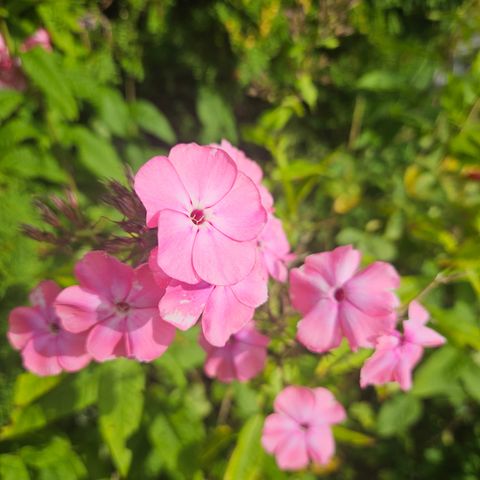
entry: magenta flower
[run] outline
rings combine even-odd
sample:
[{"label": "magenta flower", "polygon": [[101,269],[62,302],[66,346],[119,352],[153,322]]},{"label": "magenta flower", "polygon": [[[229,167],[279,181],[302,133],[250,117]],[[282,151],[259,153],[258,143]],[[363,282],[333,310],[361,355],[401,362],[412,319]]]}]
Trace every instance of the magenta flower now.
[{"label": "magenta flower", "polygon": [[238,332],[231,336],[224,347],[216,347],[210,344],[201,333],[198,341],[207,354],[204,370],[208,377],[215,378],[224,383],[229,383],[235,380],[242,382],[247,381],[259,374],[264,368],[267,356],[267,346],[269,342],[269,338],[259,333],[254,327],[253,322],[250,322]]},{"label": "magenta flower", "polygon": [[193,144],[179,144],[171,149],[168,157],[154,157],[141,168],[135,178],[135,190],[147,210],[147,226],[158,227],[158,266],[169,276],[179,281],[196,285],[202,280],[214,285],[232,285],[244,279],[251,271],[255,263],[257,238],[266,223],[266,212],[261,203],[260,194],[253,181],[240,171],[233,160],[221,149]]},{"label": "magenta flower", "polygon": [[271,277],[280,282],[286,282],[288,275],[287,264],[295,258],[294,254],[290,252],[290,246],[282,225],[281,220],[269,214],[267,223],[259,238],[259,249],[263,261],[267,270]]},{"label": "magenta flower", "polygon": [[37,46],[39,46],[47,51],[52,51],[52,48],[50,36],[47,30],[43,28],[40,28],[24,41],[21,47],[21,51],[25,52]]},{"label": "magenta flower", "polygon": [[73,334],[63,329],[55,312],[53,305],[56,298],[61,289],[54,281],[43,281],[32,291],[29,298],[33,307],[16,307],[9,315],[9,329],[7,336],[12,346],[16,349],[21,351],[24,367],[28,370],[40,376],[56,375],[63,371],[77,371],[84,367],[90,362],[90,357],[85,350],[86,334]]},{"label": "magenta flower", "polygon": [[[268,296],[267,287],[267,275],[258,261],[252,270],[246,278],[234,285],[226,286],[216,286],[203,282],[193,285],[170,279],[166,287],[166,291],[160,300],[159,307],[160,314],[164,320],[181,330],[186,330],[194,326],[201,317],[203,334],[210,344],[219,347],[224,346],[232,334],[239,332],[253,317],[256,308],[265,302]],[[156,262],[157,253],[154,249],[150,256],[149,265],[155,277],[161,284],[165,284],[165,274],[161,272]]]},{"label": "magenta flower", "polygon": [[335,452],[335,443],[330,425],[342,422],[346,416],[344,408],[335,399],[330,391],[321,387],[313,389],[299,386],[288,386],[276,398],[274,404],[275,413],[268,416],[265,421],[262,437],[262,444],[266,451],[275,456],[278,466],[283,470],[299,470],[305,468],[311,461],[317,464],[327,464]]},{"label": "magenta flower", "polygon": [[20,64],[18,59],[11,57],[11,56],[6,43],[2,35],[0,33],[0,90],[5,89],[25,90],[26,86],[26,80],[20,68]]},{"label": "magenta flower", "polygon": [[409,305],[408,320],[403,322],[403,335],[396,331],[388,335],[382,335],[377,339],[375,352],[365,363],[361,370],[360,377],[360,382],[362,389],[368,385],[380,385],[390,382],[398,382],[402,390],[409,390],[412,385],[412,371],[423,356],[424,347],[437,347],[445,343],[445,338],[433,330],[425,326],[429,319],[429,315],[422,305],[415,301]]},{"label": "magenta flower", "polygon": [[391,290],[398,287],[399,277],[393,266],[383,262],[376,262],[357,273],[361,254],[350,246],[342,246],[331,251],[307,256],[304,266],[292,270],[290,276],[290,296],[293,306],[304,315],[299,323],[297,335],[298,340],[310,350],[316,352],[323,352],[331,350],[339,345],[344,335],[347,339],[353,351],[360,347],[374,346],[372,342],[378,335],[387,334],[393,330],[396,322],[396,315],[394,310],[398,305],[398,298]]},{"label": "magenta flower", "polygon": [[59,294],[56,301],[56,310],[65,329],[74,333],[87,332],[86,349],[96,361],[103,361],[120,356],[134,358],[140,361],[151,361],[163,354],[175,337],[175,328],[162,320],[158,311],[158,303],[164,291],[156,282],[147,264],[143,264],[134,269],[101,251],[94,251],[86,254],[75,266],[75,273],[80,285],[68,287]]}]

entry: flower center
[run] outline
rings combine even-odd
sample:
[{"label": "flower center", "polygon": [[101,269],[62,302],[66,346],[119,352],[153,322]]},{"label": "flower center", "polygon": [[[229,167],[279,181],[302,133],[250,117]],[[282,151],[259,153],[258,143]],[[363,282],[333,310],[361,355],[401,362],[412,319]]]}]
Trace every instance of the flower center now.
[{"label": "flower center", "polygon": [[49,329],[52,334],[56,334],[60,331],[60,327],[56,324],[54,323],[50,323],[49,325]]},{"label": "flower center", "polygon": [[300,428],[305,431],[309,429],[309,424],[307,422],[303,422],[301,423],[300,424]]},{"label": "flower center", "polygon": [[117,310],[122,313],[125,313],[129,311],[130,310],[130,306],[128,303],[124,302],[118,302],[116,305]]},{"label": "flower center", "polygon": [[335,290],[334,295],[335,301],[336,299],[339,303],[340,302],[345,299],[345,293],[343,289],[341,288],[339,288]]},{"label": "flower center", "polygon": [[204,210],[196,209],[190,213],[190,218],[192,222],[196,225],[200,225],[204,223],[205,221],[205,213],[202,211]]}]

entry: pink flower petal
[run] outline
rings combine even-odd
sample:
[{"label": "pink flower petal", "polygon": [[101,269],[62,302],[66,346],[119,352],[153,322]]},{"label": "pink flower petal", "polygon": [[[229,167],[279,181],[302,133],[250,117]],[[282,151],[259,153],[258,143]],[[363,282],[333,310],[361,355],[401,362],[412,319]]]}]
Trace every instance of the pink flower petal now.
[{"label": "pink flower petal", "polygon": [[150,308],[152,307],[157,308],[160,299],[165,292],[156,281],[152,272],[147,264],[142,264],[134,270],[134,277],[131,290],[126,300],[127,303],[135,308]]},{"label": "pink flower petal", "polygon": [[389,382],[395,381],[395,372],[399,362],[399,353],[396,348],[389,349],[377,350],[365,363],[362,368],[360,374],[360,384],[363,389],[368,385],[382,385]]},{"label": "pink flower petal", "polygon": [[142,166],[135,176],[135,182],[134,189],[145,207],[147,212],[147,226],[152,228],[157,226],[159,212],[165,209],[169,209],[185,213],[188,213],[191,208],[191,202],[188,194],[174,167],[167,157],[154,157]]},{"label": "pink flower petal", "polygon": [[78,286],[71,286],[63,290],[58,296],[55,304],[56,312],[60,319],[62,325],[65,330],[75,333],[85,331],[92,327],[98,320],[98,310],[102,304],[101,299],[97,295],[86,290]]},{"label": "pink flower petal", "polygon": [[267,220],[267,214],[261,203],[260,195],[253,181],[244,174],[239,172],[236,180],[231,190],[209,210],[209,221],[220,231],[234,240],[241,241],[253,240],[257,238],[265,225]]},{"label": "pink flower petal", "polygon": [[197,321],[203,312],[214,287],[203,282],[199,284],[193,285],[183,283],[173,282],[166,290],[165,294],[160,301],[159,306],[160,314],[163,319],[177,328],[184,330],[191,328]]},{"label": "pink flower petal", "polygon": [[238,378],[230,350],[216,348],[207,359],[204,366],[204,370],[206,375],[211,378],[215,378],[224,383],[230,383]]},{"label": "pink flower petal", "polygon": [[170,283],[172,279],[159,267],[157,259],[158,255],[158,247],[156,247],[150,252],[148,260],[148,265],[161,292],[165,292],[165,290]]},{"label": "pink flower petal", "polygon": [[9,316],[9,329],[7,335],[8,339],[12,346],[14,348],[18,350],[24,348],[34,334],[41,332],[48,333],[48,324],[46,319],[37,308],[25,307],[16,307],[11,312]]},{"label": "pink flower petal", "polygon": [[278,466],[284,470],[297,470],[305,468],[309,462],[307,451],[306,438],[306,434],[302,431],[297,430],[280,442],[276,447],[275,454]]},{"label": "pink flower petal", "polygon": [[195,284],[201,280],[194,270],[192,260],[192,254],[196,238],[199,234],[198,229],[190,220],[188,216],[172,210],[162,210],[158,218],[158,255],[157,260],[160,267],[166,274],[173,278],[186,283]]},{"label": "pink flower petal", "polygon": [[138,311],[133,312],[127,321],[128,329],[129,344],[131,349],[131,355],[139,361],[149,362],[161,356],[167,349],[175,337],[175,328],[171,325],[161,320],[158,313],[158,310],[154,309],[150,313],[148,321],[135,321],[138,317]]},{"label": "pink flower petal", "polygon": [[424,325],[429,321],[430,315],[428,311],[417,301],[413,301],[409,304],[408,311],[408,316],[409,320],[413,321],[420,324]]},{"label": "pink flower petal", "polygon": [[380,291],[396,289],[399,286],[400,278],[394,267],[388,263],[376,261],[355,275],[348,283],[349,288],[354,288],[360,291],[362,290],[366,292],[371,291]]},{"label": "pink flower petal", "polygon": [[[201,279],[214,285],[232,285],[242,280],[250,273],[254,266],[256,258],[256,242],[238,242],[231,239],[212,227],[199,228],[193,249],[193,265],[196,272]],[[169,272],[164,268],[167,273]]]},{"label": "pink flower petal", "polygon": [[315,411],[315,396],[312,390],[306,387],[294,386],[288,386],[278,394],[274,402],[274,408],[277,413],[282,413],[293,419],[300,424],[307,424],[313,419]]},{"label": "pink flower petal", "polygon": [[252,346],[266,348],[270,341],[270,340],[267,336],[262,334],[255,329],[254,322],[252,321],[235,334],[235,338],[237,342],[242,342]]},{"label": "pink flower petal", "polygon": [[341,286],[353,276],[357,269],[360,263],[361,255],[359,251],[355,249],[350,245],[335,248],[331,253],[331,260],[333,267],[336,286]]},{"label": "pink flower petal", "polygon": [[121,302],[125,300],[131,288],[134,274],[132,268],[103,251],[93,251],[86,254],[75,266],[75,274],[82,288],[90,290],[113,302]]},{"label": "pink flower petal", "polygon": [[335,301],[328,299],[321,299],[317,304],[307,315],[302,318],[297,327],[297,338],[305,347],[314,352],[326,352],[340,345],[342,337],[342,334],[338,317],[338,305]]},{"label": "pink flower petal", "polygon": [[86,346],[88,353],[97,361],[101,362],[113,358],[113,354],[119,342],[123,340],[125,329],[124,322],[115,322],[103,322],[93,327],[88,336]]},{"label": "pink flower petal", "polygon": [[326,292],[337,286],[332,252],[323,252],[321,253],[313,254],[306,257],[303,268],[306,275],[315,276],[316,282],[318,281],[319,289]]},{"label": "pink flower petal", "polygon": [[91,357],[86,351],[86,340],[88,333],[71,334],[73,333],[63,331],[57,334],[57,339],[58,361],[63,370],[71,372],[77,371],[85,367],[91,361]]},{"label": "pink flower petal", "polygon": [[268,298],[268,280],[262,267],[260,261],[257,261],[252,271],[248,274],[246,278],[231,286],[231,288],[236,298],[242,303],[252,308],[256,308],[266,302]]},{"label": "pink flower petal", "polygon": [[386,290],[381,291],[369,290],[364,290],[366,288],[352,287],[348,282],[344,289],[346,298],[356,307],[368,315],[374,316],[389,315],[399,304],[398,297],[393,292]]},{"label": "pink flower petal", "polygon": [[236,378],[241,382],[247,381],[259,374],[264,369],[267,357],[267,349],[240,342],[235,342],[233,349],[233,360],[236,372]]},{"label": "pink flower petal", "polygon": [[335,451],[335,443],[332,432],[330,427],[326,425],[320,426],[312,426],[307,430],[306,437],[307,450],[310,457],[314,463],[324,465],[328,463],[332,457]]},{"label": "pink flower petal", "polygon": [[58,375],[62,370],[57,357],[55,338],[47,334],[45,334],[31,339],[22,351],[23,364],[25,368],[36,375],[43,376]]},{"label": "pink flower petal", "polygon": [[53,304],[58,294],[60,293],[61,289],[54,281],[47,280],[39,283],[37,287],[32,290],[29,296],[30,303],[34,306],[39,307],[46,317],[51,317],[55,315],[54,311]]},{"label": "pink flower petal", "polygon": [[445,337],[444,337],[435,331],[421,324],[414,320],[403,321],[403,325],[405,338],[408,342],[419,345],[425,347],[437,347],[443,345],[446,341]]},{"label": "pink flower petal", "polygon": [[290,298],[293,307],[301,313],[305,315],[309,313],[318,303],[323,298],[327,299],[327,294],[324,290],[323,279],[316,273],[313,275],[309,274],[303,266],[299,268],[295,268],[290,271],[290,291],[289,289]]},{"label": "pink flower petal", "polygon": [[327,388],[318,387],[313,390],[315,397],[315,408],[316,412],[314,418],[314,423],[331,424],[339,423],[345,420],[346,416],[345,408],[337,401],[332,393]]},{"label": "pink flower petal", "polygon": [[274,453],[277,446],[297,431],[299,430],[299,426],[297,422],[288,416],[281,414],[275,413],[268,416],[265,420],[262,436],[262,445],[265,450],[270,453]]},{"label": "pink flower petal", "polygon": [[385,335],[391,333],[395,327],[396,318],[395,314],[380,316],[371,316],[366,314],[347,301],[342,301],[339,307],[339,316],[343,333],[347,338],[351,349],[355,351],[360,347],[369,347],[373,346],[375,338],[381,335]]},{"label": "pink flower petal", "polygon": [[238,170],[244,173],[250,178],[257,184],[261,182],[263,175],[261,167],[254,161],[247,157],[243,151],[233,146],[231,143],[224,139],[222,139],[220,145],[211,145],[214,146],[219,147],[227,153],[232,159],[236,163]]},{"label": "pink flower petal", "polygon": [[[237,168],[233,160],[221,149],[203,146],[200,146],[194,143],[188,144],[180,144],[173,147],[169,153],[169,159],[179,176],[189,195],[194,208],[206,208],[216,204],[220,200],[229,192],[235,181],[237,174]],[[175,190],[170,186],[165,186],[166,189]]]},{"label": "pink flower petal", "polygon": [[252,318],[254,313],[254,309],[246,306],[237,300],[230,287],[216,287],[211,294],[203,314],[202,323],[202,329],[206,339],[210,344],[220,347],[224,346],[230,336],[243,328]]}]

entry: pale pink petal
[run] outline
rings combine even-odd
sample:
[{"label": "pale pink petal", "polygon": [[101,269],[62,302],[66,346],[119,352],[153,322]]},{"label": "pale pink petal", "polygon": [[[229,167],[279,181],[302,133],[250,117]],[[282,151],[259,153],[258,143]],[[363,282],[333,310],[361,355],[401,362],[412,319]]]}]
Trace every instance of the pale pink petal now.
[{"label": "pale pink petal", "polygon": [[318,387],[313,390],[315,397],[315,412],[313,423],[328,424],[332,424],[339,423],[345,420],[346,416],[345,408],[337,401],[332,393],[327,388]]},{"label": "pale pink petal", "polygon": [[315,409],[315,396],[312,390],[306,387],[294,386],[288,386],[278,394],[274,402],[274,408],[277,413],[282,413],[293,419],[300,424],[307,424],[311,422],[314,417]]},{"label": "pale pink petal", "polygon": [[289,293],[292,306],[302,314],[307,314],[315,307],[322,298],[327,298],[327,293],[324,289],[323,278],[319,276],[316,272],[313,275],[306,272],[305,267],[295,268],[290,271],[290,286]]},{"label": "pale pink petal", "polygon": [[86,254],[75,266],[75,274],[82,288],[92,291],[113,302],[120,302],[124,301],[130,291],[134,275],[131,267],[121,262],[114,257],[109,255],[103,251],[93,251]]},{"label": "pale pink petal", "polygon": [[166,274],[175,279],[184,282],[192,284],[198,283],[200,279],[196,273],[192,261],[192,254],[196,238],[199,234],[198,229],[186,215],[172,210],[162,210],[158,218],[158,254],[157,261],[159,266]]},{"label": "pale pink petal", "polygon": [[332,457],[335,451],[335,443],[330,426],[324,425],[319,425],[317,426],[313,426],[308,429],[306,433],[306,441],[308,454],[313,462],[317,464],[324,465],[328,463]]},{"label": "pale pink petal", "polygon": [[102,362],[112,358],[117,345],[123,338],[125,330],[124,323],[122,322],[115,322],[104,322],[93,327],[88,336],[86,346],[88,353],[97,361]]},{"label": "pale pink petal", "polygon": [[36,31],[23,42],[20,48],[21,52],[25,52],[37,46],[41,47],[47,51],[52,51],[50,36],[47,30],[43,28],[41,28]]},{"label": "pale pink petal", "polygon": [[204,311],[202,319],[202,329],[206,339],[210,344],[220,347],[224,346],[230,336],[243,328],[252,318],[254,313],[254,309],[246,306],[238,301],[229,287],[216,287],[211,294]]},{"label": "pale pink petal", "polygon": [[421,358],[424,349],[416,345],[408,344],[400,350],[400,355],[394,377],[400,386],[402,390],[406,391],[411,389],[412,385],[412,370]]},{"label": "pale pink petal", "polygon": [[395,326],[396,318],[395,314],[380,316],[371,316],[366,314],[347,301],[342,301],[339,307],[339,316],[343,333],[347,339],[351,349],[355,351],[360,347],[371,347],[378,336],[382,335],[386,335],[392,332]]},{"label": "pale pink petal", "polygon": [[207,376],[211,378],[215,378],[224,383],[229,383],[237,379],[237,375],[230,349],[226,348],[216,348],[215,350],[207,359],[204,366],[204,370]]},{"label": "pale pink petal", "polygon": [[[175,328],[171,325],[161,320],[157,310],[155,309],[150,312],[148,321],[137,322],[136,320],[139,310],[132,312],[127,321],[129,343],[131,351],[131,355],[139,361],[149,362],[161,356],[167,349],[175,337]],[[142,309],[143,314],[148,309]]]},{"label": "pale pink petal", "polygon": [[239,331],[235,335],[236,341],[245,343],[254,346],[266,348],[270,341],[270,340],[267,336],[262,334],[255,329],[254,322],[252,321],[245,326]]},{"label": "pale pink petal", "polygon": [[272,213],[274,210],[273,206],[274,204],[274,199],[272,195],[269,191],[263,184],[261,184],[257,185],[260,195],[262,204],[265,209],[268,213]]},{"label": "pale pink petal", "polygon": [[246,343],[235,341],[232,349],[233,359],[236,371],[236,378],[242,382],[247,381],[259,374],[264,369],[267,357],[267,352],[266,348],[254,346]]},{"label": "pale pink petal", "polygon": [[156,247],[150,252],[148,260],[148,265],[160,290],[164,292],[167,287],[172,279],[159,267],[157,259],[158,257],[158,247]]},{"label": "pale pink petal", "polygon": [[262,267],[260,261],[257,261],[254,267],[247,277],[239,282],[230,286],[236,298],[242,303],[250,307],[255,308],[266,302],[268,298],[268,280]]},{"label": "pale pink petal", "polygon": [[368,385],[382,385],[389,382],[395,381],[395,374],[399,361],[399,352],[395,349],[385,350],[377,350],[365,363],[361,369],[360,374],[360,384],[363,389]]},{"label": "pale pink petal", "polygon": [[383,262],[377,261],[362,270],[349,280],[348,284],[349,288],[354,288],[360,291],[379,291],[390,290],[398,288],[400,282],[400,278],[394,267],[390,264]]},{"label": "pale pink petal", "polygon": [[135,308],[140,308],[157,307],[160,299],[165,292],[156,281],[154,275],[147,264],[142,264],[134,270],[134,278],[132,283],[132,287],[126,301],[129,305]]},{"label": "pale pink petal", "polygon": [[23,365],[27,370],[40,376],[58,375],[62,370],[62,369],[58,361],[55,339],[51,335],[45,334],[31,339],[22,351]]},{"label": "pale pink petal", "polygon": [[[233,160],[221,149],[211,147],[201,146],[194,143],[188,144],[179,144],[173,147],[169,153],[169,159],[179,176],[189,195],[194,208],[206,208],[216,204],[220,200],[229,192],[235,181],[237,174],[237,168]],[[172,189],[171,185],[164,188]]]},{"label": "pale pink petal", "polygon": [[73,333],[63,331],[57,334],[57,339],[58,361],[63,370],[72,372],[80,370],[90,363],[91,359],[90,355],[86,351],[86,340],[88,333],[71,334]]},{"label": "pale pink petal", "polygon": [[429,321],[430,315],[428,311],[417,301],[413,301],[409,304],[408,311],[408,316],[409,320],[413,321],[420,324],[424,325]]},{"label": "pale pink petal", "polygon": [[256,239],[265,225],[267,220],[267,214],[261,203],[260,195],[257,188],[251,179],[239,172],[236,180],[231,190],[208,211],[209,215],[208,220],[212,224],[220,231],[232,239],[239,241],[246,241]]},{"label": "pale pink petal", "polygon": [[307,451],[306,438],[305,432],[297,430],[281,441],[277,446],[275,450],[275,455],[279,468],[286,470],[297,470],[305,468],[309,462]]},{"label": "pale pink petal", "polygon": [[407,341],[424,347],[437,347],[443,345],[446,341],[445,337],[444,337],[435,331],[421,324],[414,320],[403,321],[404,334]]},{"label": "pale pink petal", "polygon": [[323,252],[321,253],[313,254],[306,257],[303,268],[306,275],[314,276],[319,288],[323,291],[328,291],[334,287],[339,286],[336,282],[334,259],[332,252]]},{"label": "pale pink petal", "polygon": [[337,347],[341,342],[342,334],[338,317],[338,305],[335,301],[328,299],[321,299],[311,311],[301,319],[297,326],[297,339],[306,347],[310,350],[318,353],[325,352]]},{"label": "pale pink petal", "polygon": [[275,255],[269,250],[263,250],[262,254],[264,262],[268,272],[272,278],[279,282],[284,283],[287,281],[288,275],[288,270],[285,264],[287,261]]},{"label": "pale pink petal", "polygon": [[259,164],[247,157],[245,153],[241,150],[235,147],[226,140],[222,139],[220,145],[211,145],[214,146],[219,147],[223,150],[233,159],[237,166],[238,170],[244,173],[250,178],[257,184],[261,182],[263,175],[262,169]]},{"label": "pale pink petal", "polygon": [[264,427],[262,433],[262,445],[265,450],[270,453],[274,453],[276,447],[292,434],[299,430],[299,426],[297,422],[290,417],[282,414],[274,413],[265,418]]},{"label": "pale pink petal", "polygon": [[351,285],[347,283],[344,288],[345,296],[348,300],[351,303],[368,315],[376,316],[387,315],[391,313],[395,308],[399,306],[399,301],[397,296],[393,292],[386,290],[381,291],[370,289],[366,289],[363,285],[360,287]]},{"label": "pale pink petal", "polygon": [[32,337],[35,334],[43,332],[48,333],[48,325],[47,320],[41,312],[37,308],[25,307],[16,307],[11,312],[9,316],[9,329],[7,335],[9,341],[14,349],[22,349]]},{"label": "pale pink petal", "polygon": [[48,317],[55,316],[53,304],[58,294],[60,293],[61,289],[55,282],[50,280],[46,280],[39,283],[36,288],[32,290],[29,296],[30,303],[34,306],[39,307],[44,314]]},{"label": "pale pink petal", "polygon": [[58,296],[55,303],[56,312],[60,319],[62,325],[65,330],[75,333],[85,331],[92,327],[98,320],[98,311],[103,303],[99,296],[84,289],[78,286],[71,286],[63,290]]},{"label": "pale pink petal", "polygon": [[157,226],[159,212],[165,209],[169,209],[185,213],[189,212],[191,208],[191,203],[190,198],[174,167],[167,157],[154,157],[144,164],[136,174],[134,188],[136,192],[146,209],[147,213],[147,226],[152,228]]},{"label": "pale pink petal", "polygon": [[[193,249],[193,265],[196,272],[201,279],[214,285],[232,285],[244,279],[253,269],[256,259],[256,242],[238,242],[231,239],[212,227],[205,226],[199,230]],[[167,269],[163,269],[168,273]]]},{"label": "pale pink petal", "polygon": [[214,287],[203,282],[199,284],[193,285],[183,283],[173,282],[167,288],[165,294],[160,301],[159,306],[160,314],[163,319],[177,328],[184,330],[191,328],[197,321],[203,312]]},{"label": "pale pink petal", "polygon": [[353,276],[357,269],[360,263],[361,255],[359,251],[355,249],[350,245],[335,248],[330,253],[334,273],[335,283],[337,286],[341,286]]}]

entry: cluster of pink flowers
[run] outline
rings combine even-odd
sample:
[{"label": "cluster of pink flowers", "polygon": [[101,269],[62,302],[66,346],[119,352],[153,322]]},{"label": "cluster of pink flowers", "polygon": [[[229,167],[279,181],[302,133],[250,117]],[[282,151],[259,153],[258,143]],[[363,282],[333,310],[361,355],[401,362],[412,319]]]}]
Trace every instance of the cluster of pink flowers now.
[{"label": "cluster of pink flowers", "polygon": [[[284,283],[288,276],[288,264],[294,258],[280,220],[274,216],[273,198],[262,182],[261,167],[225,140],[219,145],[180,144],[172,148],[168,156],[153,157],[135,175],[134,189],[146,211],[146,227],[156,230],[157,244],[145,257],[149,261],[133,268],[102,251],[90,251],[74,266],[78,284],[62,289],[52,281],[43,281],[31,294],[31,307],[18,307],[11,312],[8,337],[14,348],[21,350],[25,368],[39,375],[49,375],[81,369],[92,360],[102,362],[118,357],[125,357],[148,363],[162,355],[174,339],[176,329],[185,330],[201,323],[199,342],[206,353],[205,374],[223,382],[246,381],[258,375],[265,367],[269,338],[257,331],[253,320],[255,309],[267,301],[269,276]],[[398,382],[403,390],[410,389],[412,370],[423,355],[423,348],[441,345],[446,339],[426,326],[429,314],[417,301],[410,304],[409,319],[403,322],[403,334],[397,330],[399,301],[395,291],[401,281],[393,265],[378,261],[360,270],[361,253],[351,246],[343,246],[330,251],[307,256],[303,265],[290,271],[290,297],[292,306],[303,315],[298,324],[297,340],[315,354],[327,352],[339,346],[344,336],[353,351],[363,347],[376,349],[361,370],[361,386]],[[263,447],[275,456],[281,469],[303,469],[310,461],[325,465],[336,451],[331,426],[345,419],[345,410],[327,389],[289,386],[277,396],[274,406],[275,412],[267,417],[262,436]]]},{"label": "cluster of pink flowers", "polygon": [[[3,36],[0,33],[0,89],[7,89],[24,90],[26,87],[26,80],[21,69],[21,63],[19,58],[12,57],[10,52]],[[27,38],[22,44],[20,48],[21,52],[25,52],[33,48],[38,46],[48,51],[52,50],[51,42],[49,33],[44,28],[37,30],[34,34]]]}]

